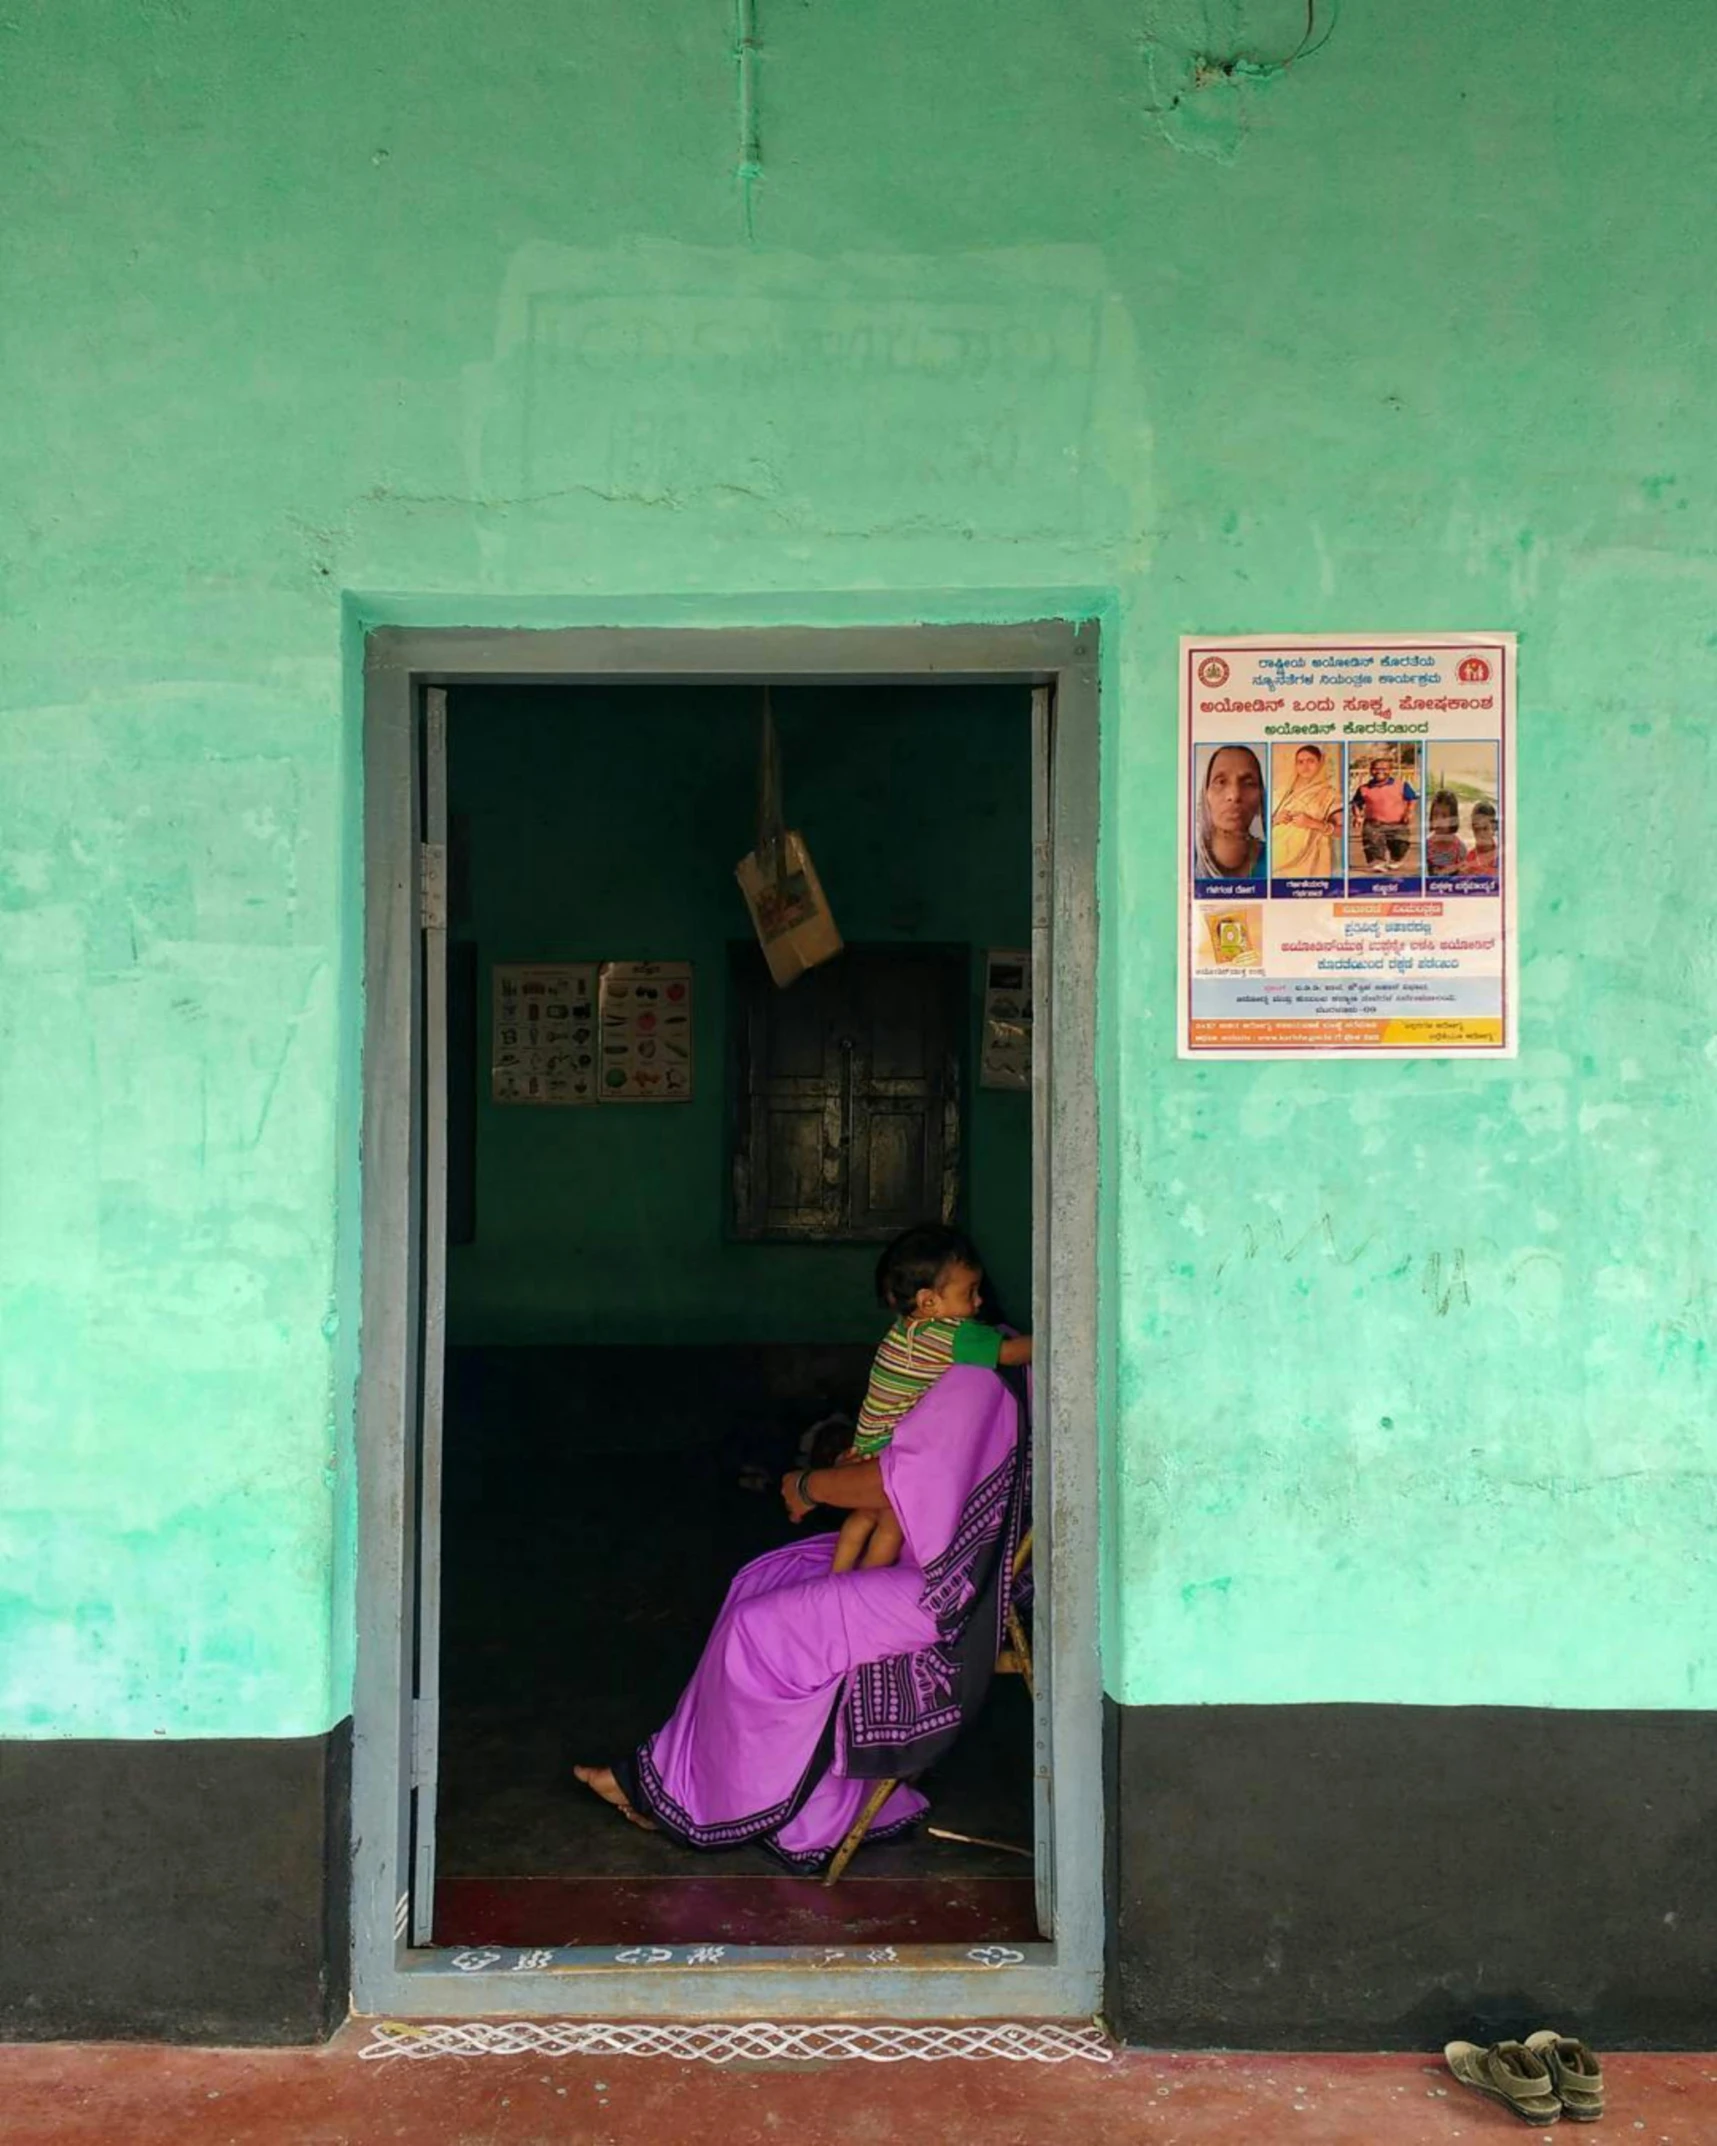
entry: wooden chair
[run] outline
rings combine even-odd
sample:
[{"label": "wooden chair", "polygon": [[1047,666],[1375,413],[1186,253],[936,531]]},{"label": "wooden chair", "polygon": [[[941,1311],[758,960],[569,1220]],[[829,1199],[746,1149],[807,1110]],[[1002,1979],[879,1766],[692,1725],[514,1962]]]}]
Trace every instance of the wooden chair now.
[{"label": "wooden chair", "polygon": [[[862,1806],[859,1815],[832,1858],[822,1882],[825,1888],[834,1886],[844,1874],[853,1857],[886,1802],[900,1783],[896,1777],[875,1781]],[[1030,1643],[1016,1605],[1010,1603],[1005,1629],[1007,1642],[998,1655],[995,1667],[997,1674],[1018,1674],[1022,1679],[1028,1694],[1035,1699],[1034,1671]],[[1015,1588],[1030,1563],[1033,1535],[1029,1528],[1020,1541],[1012,1566]]]}]

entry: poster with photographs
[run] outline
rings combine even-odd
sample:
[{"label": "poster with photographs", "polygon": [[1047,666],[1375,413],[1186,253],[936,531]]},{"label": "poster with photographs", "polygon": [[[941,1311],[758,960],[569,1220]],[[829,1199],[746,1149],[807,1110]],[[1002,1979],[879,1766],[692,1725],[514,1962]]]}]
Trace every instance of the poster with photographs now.
[{"label": "poster with photographs", "polygon": [[984,1000],[979,1085],[984,1088],[1028,1090],[1032,1083],[1032,981],[1030,952],[993,950],[985,956]]},{"label": "poster with photographs", "polygon": [[603,1103],[680,1103],[690,1101],[693,1093],[693,972],[689,962],[603,962],[599,982],[599,1052],[598,1099]]},{"label": "poster with photographs", "polygon": [[596,970],[591,964],[497,964],[493,969],[492,1096],[496,1103],[553,1106],[589,1105],[596,1100],[597,1031]]},{"label": "poster with photographs", "polygon": [[1518,1018],[1513,796],[1516,639],[1512,634],[1187,638],[1181,644],[1178,1050],[1183,1057],[1256,1058],[1315,1053],[1383,1057],[1514,1056]]}]

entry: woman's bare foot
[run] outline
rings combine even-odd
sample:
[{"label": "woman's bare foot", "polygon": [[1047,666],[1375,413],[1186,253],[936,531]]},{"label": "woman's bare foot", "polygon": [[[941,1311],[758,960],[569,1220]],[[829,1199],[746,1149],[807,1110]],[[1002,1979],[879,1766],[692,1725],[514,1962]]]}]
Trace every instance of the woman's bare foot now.
[{"label": "woman's bare foot", "polygon": [[610,1805],[632,1824],[643,1830],[658,1830],[653,1821],[635,1809],[630,1803],[611,1768],[604,1767],[574,1766],[575,1777],[602,1800]]}]

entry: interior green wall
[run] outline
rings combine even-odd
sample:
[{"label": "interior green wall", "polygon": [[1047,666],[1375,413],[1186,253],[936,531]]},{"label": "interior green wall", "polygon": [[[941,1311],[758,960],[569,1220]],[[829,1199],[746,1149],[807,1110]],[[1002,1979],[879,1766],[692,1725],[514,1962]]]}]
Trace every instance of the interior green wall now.
[{"label": "interior green wall", "polygon": [[[605,690],[464,688],[449,696],[450,805],[460,822],[465,865],[455,933],[476,940],[480,968],[475,1241],[449,1254],[449,1332],[455,1343],[691,1343],[863,1340],[878,1332],[873,1247],[735,1244],[727,1235],[727,946],[751,931],[732,871],[755,837],[758,693],[754,687]],[[848,943],[957,943],[975,948],[969,1038],[975,1065],[983,947],[1025,945],[1030,927],[1030,699],[1025,689],[948,688],[780,690],[773,695],[792,824],[803,829]],[[695,967],[696,1080],[689,1105],[552,1110],[494,1104],[488,1097],[490,966],[494,961],[591,959],[689,959]],[[1030,1305],[1030,1097],[975,1088],[967,1094],[967,1217],[1007,1303]]]},{"label": "interior green wall", "polygon": [[[1716,161],[1698,0],[1348,3],[1305,57],[1299,0],[1088,0],[1055,10],[1004,0],[762,10],[762,172],[744,221],[729,11],[710,0],[585,9],[63,0],[7,34],[3,514],[0,1279],[5,1294],[0,1729],[19,1734],[306,1733],[347,1708],[353,1232],[352,733],[341,649],[364,621],[862,620],[1103,610],[1107,1469],[1105,1682],[1118,1699],[1475,1701],[1664,1707],[1711,1705],[1713,961],[1703,843],[1684,830],[1713,781],[1717,299],[1701,270]],[[1174,641],[1181,630],[1517,628],[1521,634],[1522,1054],[1517,1064],[1182,1066],[1172,1055]]]}]

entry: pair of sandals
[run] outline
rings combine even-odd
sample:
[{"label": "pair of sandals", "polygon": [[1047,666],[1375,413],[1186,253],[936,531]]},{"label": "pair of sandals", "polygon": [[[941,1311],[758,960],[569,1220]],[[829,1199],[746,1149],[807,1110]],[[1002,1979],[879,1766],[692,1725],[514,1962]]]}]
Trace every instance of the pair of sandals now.
[{"label": "pair of sandals", "polygon": [[1524,2121],[1541,2126],[1565,2116],[1576,2122],[1596,2122],[1604,2113],[1603,2075],[1599,2060],[1584,2042],[1547,2029],[1533,2034],[1524,2041],[1503,2041],[1488,2047],[1455,2040],[1445,2046],[1444,2056],[1457,2080],[1494,2099]]}]

